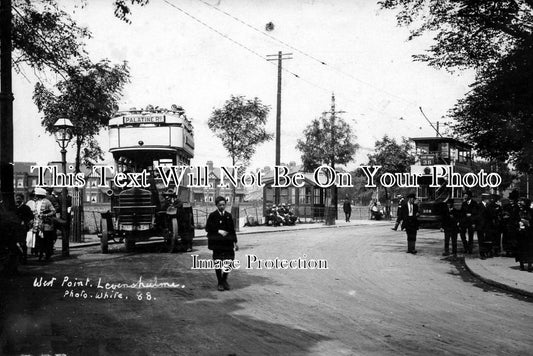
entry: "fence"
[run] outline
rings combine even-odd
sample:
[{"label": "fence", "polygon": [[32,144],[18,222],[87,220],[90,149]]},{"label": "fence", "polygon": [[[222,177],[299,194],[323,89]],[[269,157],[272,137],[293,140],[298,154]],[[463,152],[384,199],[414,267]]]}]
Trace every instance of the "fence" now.
[{"label": "fence", "polygon": [[[100,232],[100,227],[101,213],[108,211],[110,207],[108,203],[104,204],[86,204],[84,207],[84,232],[92,234]],[[263,204],[259,202],[253,203],[244,202],[239,204],[239,216],[242,221],[252,224],[256,222],[262,225],[264,221],[263,212]],[[300,206],[296,214],[299,218],[299,223],[325,222],[325,218],[326,208],[322,207]],[[214,211],[216,207],[213,203],[195,203],[193,207],[194,220],[196,228],[201,229],[205,228],[206,221],[209,214]],[[352,206],[351,220],[365,220],[370,219],[370,211],[368,206]],[[344,216],[343,210],[341,205],[338,206],[338,218],[342,220]],[[392,206],[391,211],[392,217],[395,218],[396,206]],[[231,212],[231,204],[227,204],[226,210]]]}]

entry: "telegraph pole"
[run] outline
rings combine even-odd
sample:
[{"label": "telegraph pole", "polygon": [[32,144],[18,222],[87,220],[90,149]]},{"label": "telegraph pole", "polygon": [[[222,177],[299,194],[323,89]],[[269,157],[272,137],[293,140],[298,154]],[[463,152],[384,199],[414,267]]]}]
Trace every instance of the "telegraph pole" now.
[{"label": "telegraph pole", "polygon": [[[334,92],[332,93],[331,104],[331,110],[323,114],[330,114],[331,138],[331,154],[330,158],[331,164],[331,168],[335,171],[335,162],[336,156],[335,149],[336,145],[335,138],[335,121],[337,114],[345,113],[345,111],[336,111],[335,98]],[[335,183],[333,186],[331,201],[334,211],[331,217],[333,217],[333,220],[328,221],[329,216],[326,217],[327,224],[335,225],[335,221],[338,217],[337,204],[338,206],[337,191],[337,186]]]},{"label": "telegraph pole", "polygon": [[[277,55],[267,55],[267,61],[271,61],[278,60],[278,71],[277,94],[277,99],[276,122],[276,150],[275,165],[278,166],[280,165],[280,142],[281,136],[281,94],[282,72],[282,61],[285,60],[292,59],[292,53],[282,53],[280,50]],[[280,189],[275,187],[275,203],[276,205],[280,204]]]},{"label": "telegraph pole", "polygon": [[12,23],[11,0],[0,0],[0,187],[1,199],[5,207],[10,210],[14,209],[14,200],[13,173],[14,169],[13,158],[13,105],[12,82],[12,44],[11,40],[12,34]]}]

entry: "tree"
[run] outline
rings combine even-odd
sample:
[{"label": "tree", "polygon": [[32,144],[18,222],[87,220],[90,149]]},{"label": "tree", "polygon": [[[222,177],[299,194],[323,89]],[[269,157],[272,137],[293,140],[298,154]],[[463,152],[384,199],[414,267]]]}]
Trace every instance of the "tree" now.
[{"label": "tree", "polygon": [[[230,99],[226,101],[222,108],[214,109],[208,121],[208,126],[218,138],[220,138],[224,147],[228,152],[231,158],[233,166],[239,165],[244,168],[249,165],[251,159],[255,153],[257,145],[272,139],[274,135],[267,132],[265,128],[266,121],[270,108],[262,103],[256,96],[254,99],[247,99],[243,96],[235,96],[231,95]],[[235,198],[235,187],[233,187],[233,202]]]},{"label": "tree", "polygon": [[[374,153],[368,154],[368,166],[381,166],[381,169],[377,171],[374,180],[378,185],[381,177],[384,173],[405,173],[409,172],[410,168],[415,162],[415,157],[412,153],[412,146],[408,138],[402,138],[402,142],[398,143],[395,139],[391,139],[386,135],[380,140],[376,141]],[[389,201],[389,188],[383,186],[385,193],[385,197],[386,201]],[[386,213],[388,218],[390,211],[387,209]]]},{"label": "tree", "polygon": [[[128,18],[131,13],[130,7],[127,5],[127,1],[125,0],[115,0],[114,3],[115,10],[114,11],[115,16],[120,19],[128,23],[132,21]],[[130,4],[133,5],[137,4],[138,5],[143,6],[149,3],[149,0],[129,0]]]},{"label": "tree", "polygon": [[533,165],[533,90],[531,86],[533,58],[533,0],[384,0],[380,2],[382,8],[398,10],[397,17],[398,25],[412,27],[410,40],[425,33],[434,33],[434,43],[425,54],[415,56],[416,60],[424,61],[433,66],[450,70],[466,68],[476,69],[476,81],[472,86],[472,90],[450,111],[450,116],[456,119],[458,123],[453,129],[461,136],[472,143],[478,154],[488,159],[511,162],[521,172],[531,172]]},{"label": "tree", "polygon": [[[476,173],[482,170],[486,172],[494,172],[499,174],[502,179],[502,183],[497,187],[500,194],[513,184],[513,182],[517,177],[517,175],[511,172],[508,165],[502,161],[497,161],[481,160],[477,159],[472,161],[472,170]],[[474,196],[479,196],[483,193],[486,193],[486,188],[478,187],[473,187],[472,189]]]},{"label": "tree", "polygon": [[13,14],[13,30],[12,34],[13,52],[13,65],[16,71],[20,71],[22,62],[39,71],[47,68],[63,74],[69,71],[69,60],[85,56],[83,40],[90,37],[90,32],[84,27],[78,26],[70,16],[58,7],[56,1],[52,0],[29,1],[23,0],[14,0],[12,8]]},{"label": "tree", "polygon": [[427,62],[432,66],[449,69],[466,68],[485,69],[498,62],[513,49],[525,43],[530,43],[532,38],[533,24],[533,1],[529,0],[383,0],[379,2],[383,9],[393,9],[398,11],[396,17],[398,25],[410,27],[411,31],[410,40],[426,33],[433,34],[435,43],[428,49],[426,54],[416,55],[414,59]]},{"label": "tree", "polygon": [[335,164],[345,165],[353,160],[359,145],[353,142],[357,138],[352,132],[351,127],[342,118],[336,117],[334,125],[332,127],[330,118],[324,113],[320,118],[314,119],[306,128],[303,133],[305,139],[297,141],[296,149],[303,153],[301,157],[305,172],[313,171],[321,165],[330,165],[333,169]]},{"label": "tree", "polygon": [[[47,68],[62,75],[70,71],[71,61],[84,57],[86,53],[83,48],[83,39],[91,36],[86,28],[78,26],[65,11],[60,10],[55,0],[0,0],[0,140],[0,194],[8,209],[14,209],[13,195],[14,189],[12,184],[13,174],[13,106],[12,80],[11,71],[13,66],[19,72],[21,63],[25,63],[34,69],[40,70]],[[130,22],[128,16],[131,12],[126,0],[114,0],[115,16],[124,21]],[[131,4],[145,5],[150,0],[130,0]]]},{"label": "tree", "polygon": [[[335,98],[333,94],[332,99],[331,111],[323,113],[320,118],[314,120],[306,128],[303,133],[304,135],[304,140],[298,140],[296,147],[302,154],[301,158],[305,171],[312,171],[323,164],[328,165],[335,170],[335,164],[345,165],[353,160],[359,145],[353,142],[356,138],[352,131],[350,126],[341,118],[336,115],[340,112],[335,111]],[[331,202],[335,212],[335,218],[337,214],[337,186],[335,185],[332,191],[332,197]],[[334,221],[330,221],[327,223],[334,223]]]},{"label": "tree", "polygon": [[82,61],[76,70],[71,70],[69,76],[56,85],[57,94],[48,89],[41,83],[36,83],[33,98],[38,108],[39,112],[43,112],[42,124],[47,132],[51,133],[55,131],[54,125],[57,119],[64,117],[70,119],[74,126],[73,130],[74,140],[73,144],[76,149],[76,162],[75,171],[80,172],[81,163],[91,165],[102,156],[102,151],[94,138],[102,128],[106,127],[109,119],[116,110],[118,101],[122,94],[124,84],[129,81],[129,73],[127,64],[113,65],[106,59],[94,64],[88,61]]},{"label": "tree", "polygon": [[480,156],[495,160],[512,163],[520,172],[531,172],[533,168],[533,88],[531,84],[533,80],[533,45],[525,48],[518,48],[504,58],[494,70],[486,71],[468,94],[455,105],[449,114],[458,122],[454,127],[455,131],[474,144],[476,150]]}]

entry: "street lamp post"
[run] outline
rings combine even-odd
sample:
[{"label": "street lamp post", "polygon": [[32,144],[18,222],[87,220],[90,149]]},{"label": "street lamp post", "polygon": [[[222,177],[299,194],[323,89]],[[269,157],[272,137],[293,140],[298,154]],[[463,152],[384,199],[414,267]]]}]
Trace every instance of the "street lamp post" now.
[{"label": "street lamp post", "polygon": [[[55,131],[54,133],[56,141],[61,149],[62,165],[63,173],[67,176],[66,167],[66,155],[67,151],[66,149],[72,138],[72,130],[73,126],[70,120],[65,118],[59,118],[54,125]],[[69,238],[68,234],[69,228],[68,229],[67,202],[67,189],[65,185],[62,189],[61,219],[65,222],[62,227],[62,256],[66,257],[69,256]]]}]

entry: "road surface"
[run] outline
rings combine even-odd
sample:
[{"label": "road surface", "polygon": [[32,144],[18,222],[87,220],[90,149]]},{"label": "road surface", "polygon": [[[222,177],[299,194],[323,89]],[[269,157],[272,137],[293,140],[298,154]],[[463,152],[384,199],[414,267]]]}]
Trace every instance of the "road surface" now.
[{"label": "road surface", "polygon": [[[358,226],[352,227],[283,233],[265,233],[240,236],[240,251],[236,254],[242,266],[230,274],[231,291],[217,292],[214,270],[192,270],[192,254],[161,254],[161,244],[139,245],[135,253],[126,253],[122,247],[112,245],[110,255],[101,255],[96,247],[79,250],[72,259],[40,265],[35,261],[23,267],[21,277],[1,280],[3,331],[0,339],[4,354],[133,355],[472,355],[505,355],[530,354],[532,349],[533,306],[530,299],[492,288],[470,277],[460,261],[442,259],[442,234],[434,230],[420,230],[417,255],[406,254],[405,233],[391,231],[388,226]],[[246,268],[246,255],[264,260],[287,259],[326,260],[328,269],[268,269]],[[143,283],[168,283],[165,287],[134,289],[120,284],[138,286],[140,277]],[[197,246],[193,252],[200,260],[211,256],[206,246]]]}]

